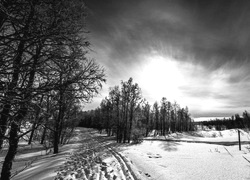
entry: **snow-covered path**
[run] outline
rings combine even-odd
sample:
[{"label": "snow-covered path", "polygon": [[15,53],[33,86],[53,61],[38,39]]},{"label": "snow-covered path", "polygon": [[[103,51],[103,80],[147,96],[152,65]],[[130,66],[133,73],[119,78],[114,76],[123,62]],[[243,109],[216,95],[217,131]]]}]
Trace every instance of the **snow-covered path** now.
[{"label": "snow-covered path", "polygon": [[[70,179],[96,179],[100,180],[115,179],[124,180],[128,179],[132,180],[137,179],[136,175],[141,176],[134,173],[131,167],[132,165],[128,162],[124,158],[119,152],[117,152],[114,146],[117,144],[112,140],[113,137],[110,138],[105,135],[101,135],[96,132],[98,131],[82,128],[78,129],[78,134],[71,143],[64,146],[60,148],[60,153],[55,155],[52,154],[41,156],[30,165],[26,169],[14,176],[13,180],[37,180]],[[16,159],[26,158],[32,157],[40,153],[35,152],[17,156]]]}]

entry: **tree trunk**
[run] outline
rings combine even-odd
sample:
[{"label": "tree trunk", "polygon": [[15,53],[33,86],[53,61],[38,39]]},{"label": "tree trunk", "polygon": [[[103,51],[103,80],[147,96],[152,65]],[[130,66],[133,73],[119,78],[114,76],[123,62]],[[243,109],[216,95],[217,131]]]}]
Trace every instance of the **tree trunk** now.
[{"label": "tree trunk", "polygon": [[[55,124],[54,133],[54,143],[53,141],[54,148],[54,152],[52,153],[56,154],[59,152],[58,148],[59,150],[60,136],[60,127],[62,122],[60,121],[62,121],[63,109],[63,92],[64,91],[60,90],[59,95],[60,96],[59,99],[58,104],[59,102],[59,108],[58,117],[54,120],[56,120]],[[60,76],[60,81],[62,80]]]},{"label": "tree trunk", "polygon": [[117,130],[116,134],[117,136],[117,143],[120,143],[120,135],[121,131],[120,124],[121,123],[120,120],[120,116],[119,103],[116,104],[117,108],[117,118],[116,116],[117,120],[117,126],[116,124],[117,128],[116,126]]},{"label": "tree trunk", "polygon": [[[41,108],[39,107],[36,111],[35,117],[35,121],[32,126],[32,129],[28,144],[30,145],[32,141],[34,134],[34,133],[38,126],[37,125],[40,121],[42,118],[40,117],[39,119],[39,116]],[[41,106],[43,99],[44,95],[42,95],[40,101],[39,106]]]},{"label": "tree trunk", "polygon": [[63,94],[62,92],[60,96],[62,96],[60,101],[62,102],[59,102],[63,104],[60,106],[60,110],[58,110],[62,112],[58,114],[61,116],[59,117],[60,119],[59,120],[58,135],[59,140],[62,134],[64,121],[63,122],[65,112],[66,110],[65,103],[63,101]]},{"label": "tree trunk", "polygon": [[126,125],[123,131],[123,143],[126,143],[127,132],[127,128]]},{"label": "tree trunk", "polygon": [[130,113],[129,126],[128,139],[128,143],[130,143],[132,130],[133,116],[133,107],[131,107]]},{"label": "tree trunk", "polygon": [[124,128],[120,127],[119,138],[119,143],[122,143],[123,138]]},{"label": "tree trunk", "polygon": [[[50,117],[46,116],[44,129],[43,132],[41,139],[41,140],[40,144],[44,144],[45,139],[47,131],[47,124],[49,120],[49,118]],[[47,101],[46,110],[47,108],[46,113],[49,114],[50,114],[49,108],[50,110],[50,102],[49,104],[50,100],[49,96],[47,96],[47,98],[46,103]]]},{"label": "tree trunk", "polygon": [[[9,148],[2,167],[1,178],[0,180],[9,180],[11,175],[11,173],[12,163],[16,154],[18,146],[19,137],[18,136],[19,129],[18,122],[21,122],[24,118],[26,115],[28,111],[27,104],[23,102],[19,105],[21,106],[18,112],[17,111],[17,115],[14,119],[11,124],[9,142]],[[27,94],[28,95],[24,97],[26,97],[29,95]]]},{"label": "tree trunk", "polygon": [[58,131],[54,131],[54,139],[53,146],[54,144],[53,153],[56,154],[59,152],[59,136],[58,138],[59,134]]},{"label": "tree trunk", "polygon": [[1,113],[0,126],[0,150],[2,149],[3,145],[4,138],[7,128],[8,120],[8,116],[10,111],[11,105],[9,104],[5,104]]},{"label": "tree trunk", "polygon": [[64,144],[66,132],[66,128],[65,131],[61,131],[60,136],[59,134],[60,140],[60,144]]},{"label": "tree trunk", "polygon": [[9,100],[13,100],[13,91],[16,86],[17,86],[19,75],[19,68],[21,61],[22,57],[21,59],[24,49],[24,41],[21,41],[19,44],[17,51],[18,52],[17,55],[13,61],[13,65],[14,69],[12,75],[12,80],[8,87],[8,91],[6,92],[6,96],[4,97],[7,101],[2,110],[0,118],[0,149],[2,148],[3,140],[4,140],[4,136],[6,132],[8,123],[8,119],[11,107],[11,101]]},{"label": "tree trunk", "polygon": [[[14,59],[13,60],[13,66],[12,79],[8,87],[8,92],[7,90],[5,100],[7,100],[6,105],[5,103],[0,117],[0,149],[1,149],[3,144],[4,136],[6,132],[8,123],[8,117],[10,112],[11,106],[11,102],[8,101],[10,100],[8,99],[13,100],[13,91],[15,88],[17,86],[20,73],[20,66],[22,58],[22,56],[24,52],[24,46],[26,42],[26,40],[21,40],[18,45],[17,49],[17,53]],[[30,24],[32,17],[33,19],[34,14],[34,10],[33,7],[30,13],[26,22],[25,21],[25,26],[23,30],[23,39],[27,39],[26,38],[29,32],[28,31]],[[2,19],[2,21],[1,24],[3,21]]]},{"label": "tree trunk", "polygon": [[59,106],[59,111],[58,118],[56,119],[54,131],[54,139],[53,143],[54,149],[53,153],[56,154],[59,152],[59,139],[60,141],[59,133],[60,123],[61,117],[60,119],[61,115],[61,106]]},{"label": "tree trunk", "polygon": [[18,135],[18,126],[16,122],[12,122],[11,125],[10,136],[9,143],[9,147],[8,152],[5,158],[2,168],[1,176],[0,180],[8,180],[10,179],[11,173],[12,163],[16,154],[18,146],[18,140],[19,142]]},{"label": "tree trunk", "polygon": [[32,141],[34,135],[35,129],[36,124],[35,123],[32,125],[32,129],[31,134],[29,138],[28,145],[30,145]]},{"label": "tree trunk", "polygon": [[128,121],[127,123],[128,117],[127,118],[128,114],[128,105],[126,102],[125,114],[124,119],[125,117],[124,122],[124,127],[123,132],[124,130],[123,137],[123,143],[126,143],[127,137],[127,133],[128,129],[127,125],[128,127]]},{"label": "tree trunk", "polygon": [[[165,120],[166,118],[164,113],[164,116],[163,116],[163,134],[162,135],[165,136],[165,127],[166,125],[165,124],[166,123],[166,120]],[[165,112],[164,112],[165,113]]]},{"label": "tree trunk", "polygon": [[117,125],[116,136],[116,140],[118,144],[119,142],[119,127]]},{"label": "tree trunk", "polygon": [[46,125],[45,125],[41,139],[41,140],[40,144],[44,144],[45,139],[46,135],[46,131],[47,131]]}]

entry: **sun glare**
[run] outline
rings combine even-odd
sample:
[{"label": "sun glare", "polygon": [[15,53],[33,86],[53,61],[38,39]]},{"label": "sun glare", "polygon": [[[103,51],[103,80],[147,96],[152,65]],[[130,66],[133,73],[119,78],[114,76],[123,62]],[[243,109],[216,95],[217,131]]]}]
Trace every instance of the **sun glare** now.
[{"label": "sun glare", "polygon": [[175,61],[169,58],[165,58],[160,56],[153,56],[155,57],[150,57],[146,59],[147,64],[143,67],[141,75],[141,79],[142,85],[146,90],[148,95],[157,98],[154,100],[159,100],[163,97],[166,97],[172,99],[176,99],[180,95],[178,87],[183,84],[184,80],[183,76],[178,68],[178,63]]}]

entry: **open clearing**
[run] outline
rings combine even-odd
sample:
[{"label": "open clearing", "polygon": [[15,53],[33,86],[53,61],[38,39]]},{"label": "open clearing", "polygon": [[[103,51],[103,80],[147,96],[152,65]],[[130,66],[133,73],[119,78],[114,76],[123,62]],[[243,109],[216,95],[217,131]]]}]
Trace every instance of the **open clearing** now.
[{"label": "open clearing", "polygon": [[[236,130],[215,131],[201,131],[193,133],[180,133],[165,137],[147,138],[140,144],[135,145],[131,144],[116,144],[114,138],[100,135],[94,130],[79,128],[77,132],[77,136],[69,144],[62,147],[58,155],[49,154],[41,156],[42,151],[34,152],[28,152],[24,154],[19,154],[14,163],[14,167],[21,163],[24,168],[30,158],[34,160],[28,166],[13,178],[14,180],[55,179],[57,174],[61,174],[64,179],[82,179],[86,178],[103,179],[155,179],[159,180],[178,179],[250,179],[250,163],[246,160],[250,160],[250,155],[249,144],[246,144],[249,140],[248,134],[242,130],[241,139],[245,142],[240,152],[238,145],[230,145],[237,142],[238,138]],[[84,168],[89,170],[83,170]]]}]

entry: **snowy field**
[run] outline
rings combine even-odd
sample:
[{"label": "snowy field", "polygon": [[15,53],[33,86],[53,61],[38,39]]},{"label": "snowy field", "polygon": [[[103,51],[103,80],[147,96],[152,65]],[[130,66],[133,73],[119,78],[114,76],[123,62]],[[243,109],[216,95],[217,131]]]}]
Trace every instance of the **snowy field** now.
[{"label": "snowy field", "polygon": [[123,152],[142,173],[148,176],[148,179],[166,180],[169,179],[224,179],[228,180],[231,179],[233,180],[238,179],[250,179],[250,163],[245,160],[243,156],[250,159],[249,152],[244,144],[242,152],[238,150],[238,146],[227,146],[199,143],[172,142],[146,141],[141,144],[133,147],[123,149]]},{"label": "snowy field", "polygon": [[[153,179],[157,180],[180,179],[228,179],[232,179],[236,180],[241,179],[250,179],[250,150],[248,135],[245,131],[241,131],[241,139],[246,143],[241,146],[241,152],[237,143],[238,139],[238,135],[237,130],[211,131],[200,131],[189,133],[175,133],[165,137],[150,137],[146,139],[140,144],[135,145],[131,144],[119,144],[115,143],[114,138],[107,137],[104,135],[99,135],[97,131],[91,130],[91,137],[88,130],[83,128],[78,131],[78,136],[69,144],[62,147],[58,155],[49,154],[41,156],[42,151],[33,152],[17,155],[14,167],[21,163],[23,168],[28,159],[37,158],[21,172],[12,179],[17,180],[47,180],[55,178],[60,169],[67,174],[63,179],[90,179],[90,177],[82,176],[77,177],[81,161],[86,160],[86,156],[82,150],[85,146],[95,148],[94,159],[94,164],[90,165],[93,170],[87,171],[85,170],[81,172],[96,173],[94,179],[102,180],[111,179]],[[101,162],[95,161],[99,156]],[[81,167],[85,169],[86,165]],[[73,166],[78,168],[70,168]]]},{"label": "snowy field", "polygon": [[[133,162],[133,163],[142,173],[147,175],[149,179],[155,179],[159,180],[174,179],[231,179],[233,180],[238,179],[250,179],[250,164],[246,159],[250,160],[250,146],[246,142],[249,142],[249,135],[246,131],[241,131],[241,140],[245,142],[241,147],[241,151],[239,151],[238,140],[238,130],[210,131],[201,131],[189,133],[175,133],[165,137],[150,137],[141,144],[122,149],[125,156]],[[165,141],[167,140],[177,140],[175,141]],[[233,143],[234,145],[229,145]]]},{"label": "snowy field", "polygon": [[[169,135],[165,136],[158,136],[154,137],[151,135],[152,136],[145,139],[162,140],[171,140],[187,142],[200,142],[211,143],[220,144],[220,143],[224,145],[238,144],[238,130],[236,129],[231,129],[229,130],[218,131],[214,130],[200,131],[177,133],[173,133]],[[250,138],[249,133],[243,130],[240,130],[240,136],[241,142],[246,143],[250,142]]]}]

